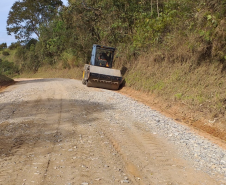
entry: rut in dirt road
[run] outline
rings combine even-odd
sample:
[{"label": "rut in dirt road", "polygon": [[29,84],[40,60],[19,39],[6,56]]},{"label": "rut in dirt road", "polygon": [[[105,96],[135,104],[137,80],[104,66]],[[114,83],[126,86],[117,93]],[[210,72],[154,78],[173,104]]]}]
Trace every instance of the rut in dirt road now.
[{"label": "rut in dirt road", "polygon": [[[215,165],[216,170],[209,168],[204,159],[197,161],[193,160],[191,150],[184,150],[184,155],[182,155],[180,146],[185,142],[191,142],[184,146],[188,148],[197,143],[189,139],[185,141],[179,138],[180,134],[175,125],[149,108],[136,102],[113,91],[84,87],[80,81],[65,79],[20,79],[17,84],[8,88],[0,94],[0,183],[5,185],[20,184],[28,185],[33,184],[51,185],[56,184],[76,185],[85,184],[148,184],[152,185],[187,184],[204,184],[208,185],[217,184],[225,184],[224,151],[216,147],[215,159],[220,159],[219,166]],[[167,131],[174,130],[179,140],[171,135],[169,139],[160,131],[163,123]],[[190,137],[190,133],[186,129],[182,131],[185,138]],[[151,110],[153,116],[147,116]],[[207,147],[209,141],[204,140]],[[213,148],[217,146],[210,144]]]}]

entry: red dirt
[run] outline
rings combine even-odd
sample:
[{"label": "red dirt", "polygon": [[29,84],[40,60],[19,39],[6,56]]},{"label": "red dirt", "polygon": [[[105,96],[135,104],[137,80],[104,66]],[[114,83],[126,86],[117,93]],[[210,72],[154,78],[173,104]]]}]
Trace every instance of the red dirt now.
[{"label": "red dirt", "polygon": [[15,84],[17,82],[13,81],[9,81],[11,82],[1,82],[0,85],[0,91],[4,90],[6,88],[11,85]]}]

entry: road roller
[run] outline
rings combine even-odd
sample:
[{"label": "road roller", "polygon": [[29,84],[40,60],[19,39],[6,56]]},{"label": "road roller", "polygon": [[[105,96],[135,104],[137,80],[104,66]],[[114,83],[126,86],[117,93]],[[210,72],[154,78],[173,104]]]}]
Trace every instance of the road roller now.
[{"label": "road roller", "polygon": [[118,90],[121,84],[123,79],[122,78],[121,71],[116,69],[113,69],[112,67],[114,56],[115,51],[116,49],[112,47],[103,46],[95,44],[93,46],[91,57],[90,64],[85,64],[83,73],[82,84],[86,85],[88,87],[94,87],[107,89],[114,90]]}]

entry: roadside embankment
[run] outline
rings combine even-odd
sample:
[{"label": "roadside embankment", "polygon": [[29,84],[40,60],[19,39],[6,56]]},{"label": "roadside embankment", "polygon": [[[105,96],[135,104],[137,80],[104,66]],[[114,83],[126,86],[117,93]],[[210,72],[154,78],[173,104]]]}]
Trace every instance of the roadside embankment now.
[{"label": "roadside embankment", "polygon": [[69,69],[55,68],[55,69],[50,66],[44,66],[40,68],[39,69],[38,71],[34,73],[35,72],[25,72],[18,76],[16,77],[21,78],[58,78],[81,79],[82,77],[82,72],[83,68],[73,68]]},{"label": "roadside embankment", "polygon": [[3,75],[0,75],[0,91],[3,87],[4,88],[14,83],[14,80]]},{"label": "roadside embankment", "polygon": [[177,62],[167,61],[167,58],[162,58],[157,54],[147,54],[147,55],[140,57],[135,61],[125,62],[120,65],[120,61],[116,61],[117,68],[121,67],[123,70],[126,88],[122,89],[121,93],[128,94],[134,98],[171,117],[178,121],[196,128],[222,140],[226,142],[226,116],[225,112],[226,108],[226,75],[224,65],[218,62],[212,63],[204,63],[198,64],[194,62]]}]

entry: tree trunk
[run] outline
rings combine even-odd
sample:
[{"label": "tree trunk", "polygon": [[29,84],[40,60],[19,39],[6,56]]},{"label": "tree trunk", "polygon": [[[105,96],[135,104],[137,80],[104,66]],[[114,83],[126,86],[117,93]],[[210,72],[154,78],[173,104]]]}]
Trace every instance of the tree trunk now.
[{"label": "tree trunk", "polygon": [[157,1],[157,8],[158,18],[159,16],[159,11],[158,0]]},{"label": "tree trunk", "polygon": [[151,17],[153,14],[153,0],[151,0]]}]

